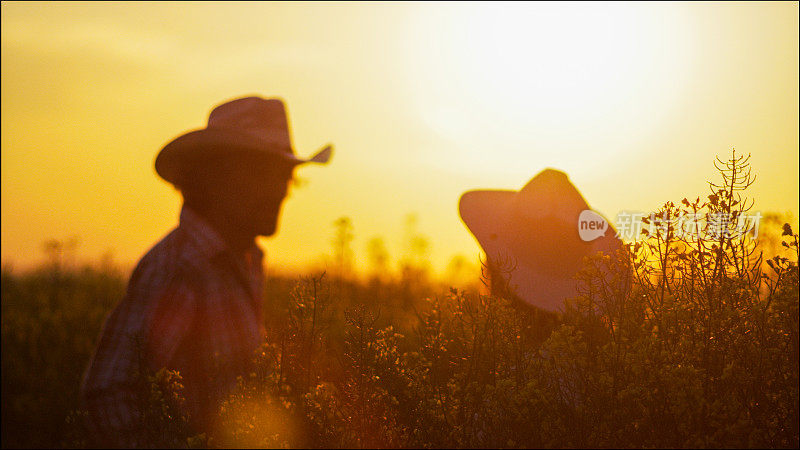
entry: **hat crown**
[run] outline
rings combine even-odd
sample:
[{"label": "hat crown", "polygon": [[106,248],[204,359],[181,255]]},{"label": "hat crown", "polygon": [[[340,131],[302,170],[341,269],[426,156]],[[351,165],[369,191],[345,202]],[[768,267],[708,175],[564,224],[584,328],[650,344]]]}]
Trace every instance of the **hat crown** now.
[{"label": "hat crown", "polygon": [[260,97],[252,96],[236,99],[219,105],[212,110],[209,116],[207,128],[212,129],[224,129],[247,134],[259,139],[269,142],[293,154],[286,111],[283,101],[279,99],[265,99]]},{"label": "hat crown", "polygon": [[576,222],[581,210],[588,209],[588,205],[565,173],[554,169],[545,169],[529,181],[519,192],[515,199],[515,209],[517,213],[530,218],[554,217],[567,222]]}]

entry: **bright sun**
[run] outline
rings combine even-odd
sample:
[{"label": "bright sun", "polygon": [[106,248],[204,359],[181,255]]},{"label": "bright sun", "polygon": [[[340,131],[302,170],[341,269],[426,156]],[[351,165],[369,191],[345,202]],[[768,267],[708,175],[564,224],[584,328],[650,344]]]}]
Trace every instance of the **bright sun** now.
[{"label": "bright sun", "polygon": [[667,33],[665,29],[675,30],[673,19],[646,5],[594,4],[481,4],[439,8],[436,14],[419,14],[410,31],[411,53],[414,63],[410,77],[421,117],[434,131],[458,145],[457,151],[437,150],[437,164],[463,171],[503,174],[526,172],[548,166],[575,172],[594,170],[632,150],[632,143],[669,111],[675,89],[686,76],[686,36]]}]

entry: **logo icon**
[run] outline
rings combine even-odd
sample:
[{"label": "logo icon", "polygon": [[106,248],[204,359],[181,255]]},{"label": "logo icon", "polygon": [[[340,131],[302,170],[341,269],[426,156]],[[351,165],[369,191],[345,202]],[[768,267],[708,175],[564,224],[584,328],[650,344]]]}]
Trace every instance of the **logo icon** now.
[{"label": "logo icon", "polygon": [[584,241],[592,241],[602,236],[604,236],[609,227],[608,222],[601,216],[597,213],[591,210],[583,210],[580,214],[578,220],[578,229],[580,238]]}]

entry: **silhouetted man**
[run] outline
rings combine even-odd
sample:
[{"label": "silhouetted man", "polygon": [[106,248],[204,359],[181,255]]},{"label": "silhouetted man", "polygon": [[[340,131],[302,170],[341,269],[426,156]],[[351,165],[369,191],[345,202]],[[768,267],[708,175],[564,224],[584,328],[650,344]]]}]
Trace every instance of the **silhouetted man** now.
[{"label": "silhouetted man", "polygon": [[115,446],[147,445],[142,439],[141,375],[163,368],[179,371],[184,385],[184,409],[197,433],[211,430],[220,403],[235,385],[237,376],[245,374],[255,351],[263,341],[264,327],[261,307],[262,253],[254,242],[257,236],[269,236],[275,233],[281,207],[296,166],[306,162],[327,162],[333,150],[329,145],[309,160],[296,158],[291,142],[286,114],[282,100],[247,97],[224,103],[211,111],[207,127],[181,135],[161,149],[155,163],[157,173],[180,190],[184,199],[179,225],[144,256],[132,274],[125,298],[107,318],[91,363],[84,378],[81,391],[84,407],[89,411],[89,424],[99,443]]}]

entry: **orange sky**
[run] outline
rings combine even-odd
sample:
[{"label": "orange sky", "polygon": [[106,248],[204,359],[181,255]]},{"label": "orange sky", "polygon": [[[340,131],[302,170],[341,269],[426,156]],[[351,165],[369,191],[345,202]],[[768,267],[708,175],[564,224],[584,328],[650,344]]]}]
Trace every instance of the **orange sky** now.
[{"label": "orange sky", "polygon": [[41,261],[44,239],[80,237],[79,257],[91,261],[112,248],[118,262],[131,264],[176,223],[181,198],[154,174],[153,160],[160,147],[182,132],[203,126],[211,107],[224,100],[246,94],[283,97],[287,102],[297,152],[305,156],[327,141],[338,149],[330,166],[302,168],[297,174],[306,181],[287,201],[278,237],[262,240],[272,267],[295,269],[316,263],[330,250],[334,219],[347,215],[353,220],[357,263],[365,266],[367,241],[383,236],[393,259],[403,256],[404,217],[415,212],[419,230],[429,238],[434,269],[443,270],[452,256],[460,253],[476,263],[479,249],[457,216],[457,200],[463,191],[479,188],[518,189],[545,166],[565,170],[592,207],[613,219],[620,210],[649,210],[668,200],[705,194],[715,154],[726,155],[731,147],[750,154],[758,180],[752,191],[758,210],[798,213],[798,2],[746,4],[341,4],[34,4],[2,2],[2,261],[22,268]]}]

